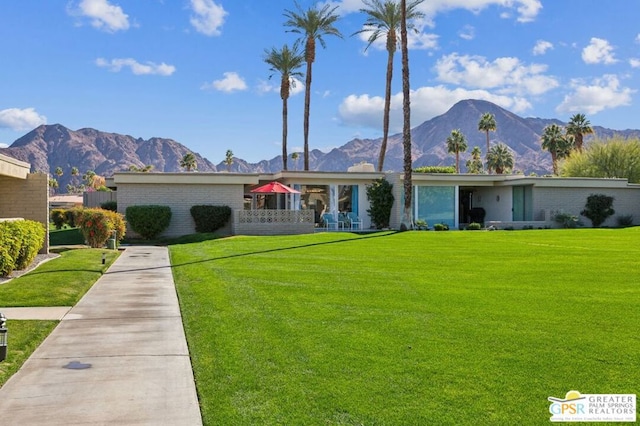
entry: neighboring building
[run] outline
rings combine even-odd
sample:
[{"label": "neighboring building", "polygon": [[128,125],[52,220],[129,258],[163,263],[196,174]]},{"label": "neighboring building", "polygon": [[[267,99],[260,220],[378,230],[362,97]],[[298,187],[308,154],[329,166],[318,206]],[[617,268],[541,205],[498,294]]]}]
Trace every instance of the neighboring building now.
[{"label": "neighboring building", "polygon": [[[373,225],[367,212],[370,206],[366,196],[366,188],[376,179],[384,177],[393,185],[395,201],[391,216],[391,228],[399,229],[402,215],[403,197],[403,175],[399,173],[381,173],[357,167],[357,171],[341,172],[285,171],[272,174],[196,173],[140,173],[120,172],[107,182],[117,192],[118,212],[125,213],[127,206],[155,204],[171,206],[173,214],[171,223],[164,236],[176,236],[193,233],[195,225],[189,211],[191,206],[199,204],[228,205],[234,210],[231,222],[221,233],[229,235],[259,235],[309,233],[320,227],[323,213],[330,213],[336,218],[342,213],[350,212],[360,218],[362,229],[368,229]],[[635,224],[640,224],[640,185],[630,184],[624,179],[566,178],[527,177],[519,175],[423,174],[414,173],[412,177],[414,219],[425,219],[431,228],[437,223],[447,223],[452,230],[476,220],[479,213],[484,212],[484,223],[498,228],[531,226],[538,227],[558,227],[553,218],[555,214],[561,212],[579,215],[590,194],[601,193],[613,196],[616,214],[605,221],[604,226],[616,226],[616,216],[633,215]],[[250,190],[271,181],[278,181],[300,192],[300,194],[253,194]]]},{"label": "neighboring building", "polygon": [[41,253],[48,253],[49,241],[48,237],[49,223],[49,210],[48,206],[49,198],[48,175],[41,173],[29,173],[30,169],[29,164],[4,155],[0,154],[0,220],[7,219],[26,219],[43,223],[47,232]]}]

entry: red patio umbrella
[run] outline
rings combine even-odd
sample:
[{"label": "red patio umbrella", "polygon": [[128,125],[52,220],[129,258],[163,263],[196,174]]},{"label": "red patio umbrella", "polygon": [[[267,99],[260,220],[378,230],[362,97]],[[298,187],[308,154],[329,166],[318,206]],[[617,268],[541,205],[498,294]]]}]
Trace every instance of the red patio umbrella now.
[{"label": "red patio umbrella", "polygon": [[250,191],[252,193],[275,194],[300,194],[300,192],[281,183],[276,181],[273,181],[269,183],[256,188]]}]

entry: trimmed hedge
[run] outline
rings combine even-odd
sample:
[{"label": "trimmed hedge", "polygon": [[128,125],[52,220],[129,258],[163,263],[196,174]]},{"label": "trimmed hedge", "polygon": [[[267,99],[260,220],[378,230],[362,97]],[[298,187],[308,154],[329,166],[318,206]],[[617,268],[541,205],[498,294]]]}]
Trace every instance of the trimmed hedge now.
[{"label": "trimmed hedge", "polygon": [[127,221],[133,230],[143,238],[148,240],[153,239],[162,233],[169,226],[172,214],[170,206],[154,205],[137,205],[127,207],[125,215]]},{"label": "trimmed hedge", "polygon": [[422,166],[424,167],[420,167],[413,169],[413,172],[418,173],[436,173],[453,174],[457,171],[456,170],[454,166]]},{"label": "trimmed hedge", "polygon": [[46,232],[44,226],[38,222],[27,220],[14,221],[0,222],[0,276],[6,276],[15,270],[20,270],[26,268],[34,259],[39,251],[43,246]]},{"label": "trimmed hedge", "polygon": [[228,206],[200,205],[195,205],[191,207],[190,212],[195,222],[195,230],[199,233],[212,233],[225,226],[231,217],[232,209]]},{"label": "trimmed hedge", "polygon": [[103,203],[100,206],[102,209],[117,212],[117,201],[107,201]]}]

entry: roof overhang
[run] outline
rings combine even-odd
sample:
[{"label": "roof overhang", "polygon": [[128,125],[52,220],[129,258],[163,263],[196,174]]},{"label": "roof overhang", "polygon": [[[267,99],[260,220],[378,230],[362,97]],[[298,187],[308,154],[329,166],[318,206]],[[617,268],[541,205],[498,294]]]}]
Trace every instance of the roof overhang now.
[{"label": "roof overhang", "polygon": [[29,173],[30,169],[30,164],[13,158],[5,155],[0,154],[0,176],[6,176],[14,178],[22,179],[26,179]]},{"label": "roof overhang", "polygon": [[160,173],[118,172],[113,175],[113,182],[114,186],[125,184],[176,184],[199,185],[209,185],[213,184],[220,185],[255,185],[259,183],[259,174],[253,174],[217,173],[202,173],[194,172],[172,173]]}]

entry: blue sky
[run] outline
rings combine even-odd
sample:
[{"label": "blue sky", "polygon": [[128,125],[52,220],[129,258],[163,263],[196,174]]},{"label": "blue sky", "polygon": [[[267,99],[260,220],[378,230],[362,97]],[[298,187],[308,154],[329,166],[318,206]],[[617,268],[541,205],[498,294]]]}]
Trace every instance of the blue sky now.
[{"label": "blue sky", "polygon": [[[296,10],[293,0],[73,0],[69,1],[5,0],[0,2],[0,146],[5,146],[39,125],[59,123],[74,130],[86,127],[143,138],[162,137],[174,139],[218,164],[228,150],[251,163],[281,154],[281,104],[277,75],[273,79],[263,59],[265,49],[293,43],[298,35],[284,31],[284,9]],[[427,18],[415,23],[419,33],[411,35],[410,63],[412,99],[412,127],[443,113],[459,100],[471,98],[488,100],[522,116],[567,119],[576,112],[585,113],[592,124],[618,129],[640,128],[640,26],[640,2],[631,0],[427,0],[420,6]],[[309,147],[327,151],[354,138],[380,138],[387,52],[374,45],[365,51],[366,41],[352,34],[361,29],[366,17],[357,11],[363,6],[360,0],[333,1],[341,18],[336,24],[345,38],[326,37],[326,50],[318,46],[313,71]],[[303,86],[300,82],[289,101],[289,152],[302,150]],[[396,54],[391,123],[393,132],[401,130],[400,54]],[[313,6],[316,1],[298,0],[303,9]]]}]

